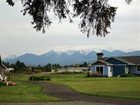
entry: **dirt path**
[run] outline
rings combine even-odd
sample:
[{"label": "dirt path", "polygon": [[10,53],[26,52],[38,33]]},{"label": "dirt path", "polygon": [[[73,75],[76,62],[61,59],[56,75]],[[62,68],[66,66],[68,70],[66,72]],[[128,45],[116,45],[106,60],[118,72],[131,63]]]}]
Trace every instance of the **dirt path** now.
[{"label": "dirt path", "polygon": [[81,101],[94,102],[99,103],[110,104],[125,105],[140,105],[140,100],[134,100],[124,99],[108,98],[94,96],[90,96],[88,95],[82,94],[72,89],[65,85],[56,84],[51,82],[46,82],[48,83],[41,82],[43,83],[38,83],[38,84],[43,86],[43,92],[47,94],[48,95],[63,99],[71,101]]}]

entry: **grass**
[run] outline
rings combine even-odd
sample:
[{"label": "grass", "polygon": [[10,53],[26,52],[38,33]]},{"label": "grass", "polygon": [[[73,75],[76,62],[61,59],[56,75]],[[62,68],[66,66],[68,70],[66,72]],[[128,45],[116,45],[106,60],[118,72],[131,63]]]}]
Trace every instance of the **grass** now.
[{"label": "grass", "polygon": [[51,97],[42,93],[42,88],[39,86],[29,83],[28,79],[29,79],[27,75],[20,74],[16,74],[15,76],[15,73],[12,77],[12,81],[16,82],[17,84],[17,86],[13,86],[5,87],[7,86],[0,87],[0,102],[37,102],[52,101],[58,101],[58,99],[56,98]]},{"label": "grass", "polygon": [[72,74],[74,75],[66,74],[65,75],[59,74],[54,74],[56,75],[52,75],[52,81],[58,83],[65,84],[71,87],[77,91],[79,91],[79,92],[91,95],[101,96],[108,97],[121,98],[136,99],[140,99],[140,77],[131,77],[111,78],[85,78],[84,74]]},{"label": "grass", "polygon": [[[60,84],[64,84],[69,86],[75,90],[85,94],[100,96],[108,97],[121,98],[136,99],[140,100],[140,77],[134,77],[108,78],[87,78],[85,74],[50,74],[49,77],[51,78],[51,82],[59,83]],[[8,87],[4,86],[0,87],[0,102],[37,102],[56,101],[60,101],[59,99],[52,97],[42,93],[42,89],[41,86],[35,85],[30,83],[29,80],[29,76],[22,74],[13,74],[12,77],[12,81],[17,83],[17,86],[10,86]],[[37,74],[37,76],[41,76],[45,74],[41,73],[39,74]]]}]

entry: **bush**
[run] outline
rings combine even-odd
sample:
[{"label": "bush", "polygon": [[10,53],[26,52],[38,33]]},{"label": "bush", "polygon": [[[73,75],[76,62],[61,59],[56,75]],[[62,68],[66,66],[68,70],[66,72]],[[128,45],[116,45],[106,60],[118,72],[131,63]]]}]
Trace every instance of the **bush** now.
[{"label": "bush", "polygon": [[55,74],[83,74],[83,72],[82,71],[78,72],[74,71],[72,72],[66,71],[62,71],[64,72],[59,72]]},{"label": "bush", "polygon": [[6,86],[6,83],[0,81],[0,87],[5,86]]},{"label": "bush", "polygon": [[50,77],[46,76],[32,76],[28,78],[30,79],[28,80],[35,81],[46,81],[44,80],[49,81],[51,80]]},{"label": "bush", "polygon": [[93,75],[89,75],[89,77],[108,77],[104,75],[92,74]]},{"label": "bush", "polygon": [[131,73],[127,73],[129,74],[123,74],[119,76],[121,77],[134,77],[136,76]]}]

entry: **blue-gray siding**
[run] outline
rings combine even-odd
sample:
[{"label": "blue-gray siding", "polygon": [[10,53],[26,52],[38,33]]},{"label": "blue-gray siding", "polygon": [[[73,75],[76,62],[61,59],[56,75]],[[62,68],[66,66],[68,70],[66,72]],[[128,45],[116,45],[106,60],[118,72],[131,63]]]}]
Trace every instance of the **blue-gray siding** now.
[{"label": "blue-gray siding", "polygon": [[128,64],[126,63],[121,61],[114,58],[110,58],[106,60],[108,62],[112,64]]},{"label": "blue-gray siding", "polygon": [[113,76],[122,75],[120,74],[125,74],[125,66],[121,65],[123,66],[113,66]]}]

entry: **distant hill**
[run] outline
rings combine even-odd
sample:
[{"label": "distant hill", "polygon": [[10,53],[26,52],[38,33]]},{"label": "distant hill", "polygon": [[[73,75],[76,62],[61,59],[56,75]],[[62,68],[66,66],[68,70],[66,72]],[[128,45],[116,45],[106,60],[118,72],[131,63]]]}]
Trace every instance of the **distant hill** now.
[{"label": "distant hill", "polygon": [[[50,51],[46,53],[41,55],[29,54],[28,53],[17,57],[11,57],[11,58],[9,57],[4,60],[5,62],[14,63],[18,60],[23,62],[27,65],[35,65],[33,66],[41,65],[45,65],[49,63],[56,64],[67,65],[76,64],[80,64],[86,61],[87,62],[89,63],[95,60],[96,60],[96,52],[94,51],[88,51],[90,52],[84,51],[71,51],[59,52],[51,50],[52,51]],[[105,57],[118,56],[140,56],[140,51],[126,52],[125,52],[118,50],[110,51],[105,50],[101,51],[103,52]]]}]

